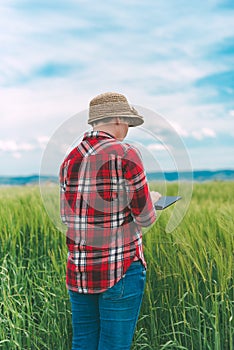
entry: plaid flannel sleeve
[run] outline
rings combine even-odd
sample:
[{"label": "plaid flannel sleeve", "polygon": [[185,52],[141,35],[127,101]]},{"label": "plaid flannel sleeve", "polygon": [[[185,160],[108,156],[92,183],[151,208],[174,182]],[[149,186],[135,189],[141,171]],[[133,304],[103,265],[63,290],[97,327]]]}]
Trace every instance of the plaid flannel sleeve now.
[{"label": "plaid flannel sleeve", "polygon": [[125,182],[125,186],[128,199],[128,206],[136,223],[144,227],[150,226],[156,219],[156,212],[151,198],[146,176],[140,152],[134,147],[130,146],[127,151],[125,156],[123,160],[123,169]]},{"label": "plaid flannel sleeve", "polygon": [[66,209],[65,211],[66,205],[66,199],[65,195],[66,187],[66,179],[68,164],[64,161],[61,166],[60,169],[59,175],[60,189],[60,215],[61,219],[64,224],[67,224],[66,213]]}]

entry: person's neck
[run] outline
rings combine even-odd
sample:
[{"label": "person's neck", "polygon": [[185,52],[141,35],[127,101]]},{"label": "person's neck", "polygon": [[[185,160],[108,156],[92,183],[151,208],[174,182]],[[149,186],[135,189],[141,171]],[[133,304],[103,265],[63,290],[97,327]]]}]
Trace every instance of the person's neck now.
[{"label": "person's neck", "polygon": [[93,127],[93,131],[100,131],[105,132],[112,135],[113,137],[117,138],[117,136],[118,136],[116,131],[114,127],[109,128],[111,127],[100,126],[96,125],[98,126]]}]

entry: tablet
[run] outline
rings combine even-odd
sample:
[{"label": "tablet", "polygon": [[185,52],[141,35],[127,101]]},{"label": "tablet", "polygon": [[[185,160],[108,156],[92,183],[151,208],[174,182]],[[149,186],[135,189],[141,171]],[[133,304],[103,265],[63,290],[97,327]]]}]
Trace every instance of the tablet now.
[{"label": "tablet", "polygon": [[154,202],[155,209],[160,210],[162,210],[166,208],[182,198],[181,196],[162,196],[155,204]]}]

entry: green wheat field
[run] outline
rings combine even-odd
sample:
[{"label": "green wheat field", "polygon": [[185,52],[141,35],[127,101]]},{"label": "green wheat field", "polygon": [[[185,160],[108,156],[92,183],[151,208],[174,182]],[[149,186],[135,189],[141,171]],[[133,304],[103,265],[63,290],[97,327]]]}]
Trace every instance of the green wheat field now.
[{"label": "green wheat field", "polygon": [[[134,350],[146,349],[151,350],[177,349],[196,350],[234,350],[233,340],[234,326],[233,314],[234,290],[233,286],[234,208],[234,182],[208,182],[194,184],[193,196],[187,213],[180,225],[172,233],[166,233],[165,229],[172,207],[165,210],[160,215],[156,224],[143,236],[145,257],[148,265],[146,288],[132,348]],[[64,234],[57,229],[50,220],[42,204],[39,187],[34,186],[24,187],[1,187],[0,192],[0,266],[1,282],[0,305],[0,349],[9,350],[46,350],[69,350],[71,346],[71,313],[69,300],[65,285],[65,273],[67,253]],[[176,194],[176,184],[167,184],[168,194]]]}]

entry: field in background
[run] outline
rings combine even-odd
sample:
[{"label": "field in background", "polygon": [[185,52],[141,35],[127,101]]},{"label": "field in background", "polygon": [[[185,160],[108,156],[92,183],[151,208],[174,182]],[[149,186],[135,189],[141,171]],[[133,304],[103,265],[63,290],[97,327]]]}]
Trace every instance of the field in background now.
[{"label": "field in background", "polygon": [[[199,350],[233,350],[233,312],[234,290],[233,286],[234,206],[234,182],[211,182],[200,184],[195,184],[190,208],[183,221],[171,234],[165,233],[165,227],[172,208],[166,209],[160,216],[157,223],[144,235],[145,256],[148,264],[147,277],[147,284],[133,345],[134,350],[148,349],[153,350],[176,349]],[[6,350],[46,350],[66,350],[70,349],[71,333],[71,317],[69,300],[65,285],[65,272],[67,252],[65,242],[65,236],[54,227],[43,208],[38,186],[0,188],[0,265],[1,283],[0,306],[0,348]],[[168,184],[169,194],[177,194],[177,187],[173,184]]]}]

